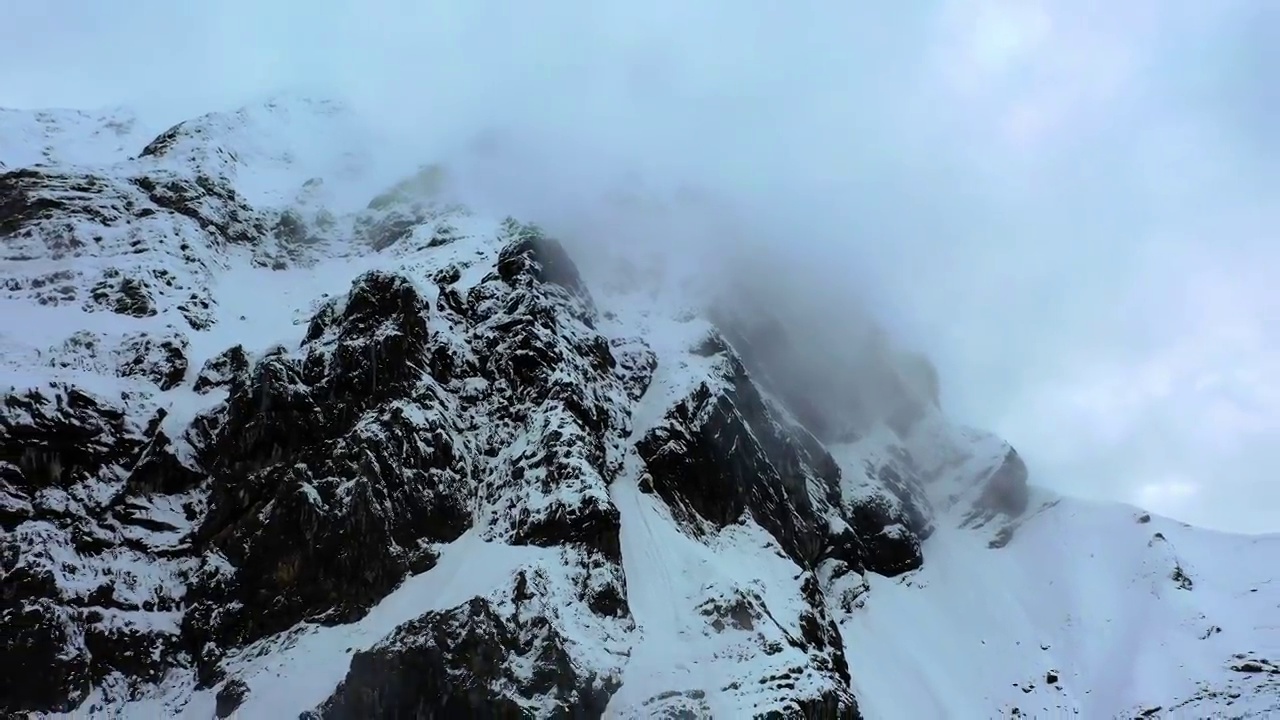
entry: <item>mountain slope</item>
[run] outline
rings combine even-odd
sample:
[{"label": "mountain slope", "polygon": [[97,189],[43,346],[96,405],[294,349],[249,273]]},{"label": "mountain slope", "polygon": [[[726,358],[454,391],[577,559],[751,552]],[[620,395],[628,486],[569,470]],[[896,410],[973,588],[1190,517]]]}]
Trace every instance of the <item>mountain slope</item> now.
[{"label": "mountain slope", "polygon": [[[397,182],[351,113],[332,103],[285,98],[180,124],[124,157],[89,131],[64,130],[74,150],[3,149],[0,198],[0,658],[19,671],[0,680],[0,709],[81,716],[282,717],[897,717],[1266,715],[1280,709],[1280,590],[1273,581],[1280,538],[1220,536],[1122,507],[1082,504],[1028,486],[1024,461],[999,438],[953,425],[891,355],[875,355],[823,405],[796,392],[767,312],[743,305],[692,313],[667,296],[603,291],[581,276],[566,249],[533,225],[478,215],[441,194],[442,174],[429,166]],[[873,386],[883,417],[852,407]],[[9,111],[2,121],[28,127],[42,118]]]}]

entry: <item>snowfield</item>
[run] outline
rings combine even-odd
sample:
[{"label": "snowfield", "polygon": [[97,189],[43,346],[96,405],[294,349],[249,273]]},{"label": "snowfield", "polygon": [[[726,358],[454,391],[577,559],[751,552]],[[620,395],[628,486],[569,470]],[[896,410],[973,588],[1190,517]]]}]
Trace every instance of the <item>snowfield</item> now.
[{"label": "snowfield", "polygon": [[[285,96],[262,105],[196,119],[163,133],[124,111],[0,111],[0,629],[0,665],[22,669],[0,684],[0,710],[37,717],[455,717],[862,717],[871,719],[1280,717],[1280,535],[1239,536],[1195,528],[1124,505],[1083,502],[1038,489],[1015,451],[997,437],[953,424],[939,407],[902,389],[911,419],[867,424],[853,437],[822,437],[750,343],[679,299],[583,282],[559,244],[512,220],[480,216],[440,190],[440,170],[404,163],[338,103]],[[898,382],[891,365],[873,382]]]}]

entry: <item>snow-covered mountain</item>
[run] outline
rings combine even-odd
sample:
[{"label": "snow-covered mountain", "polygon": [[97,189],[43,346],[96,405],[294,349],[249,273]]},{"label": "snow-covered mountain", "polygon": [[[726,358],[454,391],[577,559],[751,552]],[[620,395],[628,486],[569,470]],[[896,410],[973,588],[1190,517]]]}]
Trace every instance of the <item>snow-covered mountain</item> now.
[{"label": "snow-covered mountain", "polygon": [[1280,713],[1280,539],[1205,532],[1125,506],[1078,502],[1029,485],[1024,460],[998,437],[952,424],[937,404],[937,378],[924,360],[877,352],[818,398],[790,381],[786,325],[756,306],[689,310],[663,294],[591,283],[561,243],[527,222],[484,216],[446,198],[438,168],[405,173],[339,104],[287,97],[236,112],[205,115],[150,138],[127,113],[0,111],[0,637],[0,712],[79,717],[405,718],[496,717],[722,718],[1267,717]]}]

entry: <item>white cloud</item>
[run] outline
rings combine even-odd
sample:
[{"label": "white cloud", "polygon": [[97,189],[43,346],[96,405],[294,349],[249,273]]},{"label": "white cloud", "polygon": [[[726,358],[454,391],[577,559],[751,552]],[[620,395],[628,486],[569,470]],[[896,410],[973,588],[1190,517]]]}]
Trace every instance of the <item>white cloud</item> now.
[{"label": "white cloud", "polygon": [[0,27],[0,105],[140,104],[174,119],[293,84],[338,91],[429,151],[468,141],[481,129],[500,130],[521,149],[521,166],[504,168],[505,193],[549,214],[567,210],[624,170],[650,184],[712,186],[826,295],[867,304],[901,336],[931,352],[943,374],[945,402],[960,415],[1001,431],[1023,449],[1040,481],[1071,493],[1149,503],[1192,521],[1251,530],[1280,529],[1280,427],[1280,295],[1272,278],[1280,262],[1279,95],[1272,77],[1280,63],[1280,8],[1253,0],[1022,0],[946,0],[917,4],[734,1],[676,2],[322,0],[278,3],[50,0],[12,5]]}]

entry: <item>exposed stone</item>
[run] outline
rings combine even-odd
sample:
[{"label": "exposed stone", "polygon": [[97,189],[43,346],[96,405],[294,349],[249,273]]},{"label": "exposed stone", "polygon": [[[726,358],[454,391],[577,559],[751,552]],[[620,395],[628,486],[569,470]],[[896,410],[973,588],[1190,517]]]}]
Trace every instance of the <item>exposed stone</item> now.
[{"label": "exposed stone", "polygon": [[183,382],[188,368],[187,352],[189,343],[185,335],[173,331],[163,336],[155,337],[147,333],[132,333],[126,336],[121,346],[117,351],[119,374],[124,377],[141,377],[153,382],[162,390],[171,390]]},{"label": "exposed stone", "polygon": [[1015,450],[1010,449],[1002,462],[986,481],[980,496],[974,504],[973,510],[964,520],[964,525],[980,525],[1001,514],[1012,517],[1020,515],[1026,510],[1029,500],[1029,493],[1027,485],[1028,472],[1024,462]]},{"label": "exposed stone", "polygon": [[210,510],[197,535],[210,551],[226,557],[235,569],[233,577],[211,574],[196,584],[185,628],[192,637],[211,637],[227,648],[283,630],[303,619],[326,623],[353,622],[398,584],[409,571],[425,571],[435,560],[420,543],[452,541],[469,526],[464,459],[452,442],[458,430],[449,426],[448,412],[431,390],[418,391],[427,344],[427,303],[404,277],[370,272],[356,280],[340,308],[334,303],[318,311],[299,358],[282,350],[264,357],[245,379],[233,379],[225,420],[212,432],[205,461],[212,478]]},{"label": "exposed stone", "polygon": [[243,381],[249,370],[249,361],[247,353],[242,345],[235,345],[206,361],[196,377],[193,388],[196,392],[203,393],[208,392],[216,388],[225,388],[230,386],[237,380]]},{"label": "exposed stone", "polygon": [[[519,702],[522,697],[544,697],[549,702],[536,717],[557,718],[600,718],[618,681],[582,675],[571,658],[564,638],[541,617],[521,625],[506,620],[488,601],[477,598],[452,611],[428,614],[402,626],[374,649],[355,654],[346,677],[333,695],[314,712],[305,715],[312,720],[337,720],[378,717],[453,718],[522,718],[535,716]],[[513,661],[529,668],[518,675],[511,670]]]},{"label": "exposed stone", "polygon": [[[68,610],[59,607],[52,599],[37,597],[23,604],[15,604],[6,596],[0,604],[0,657],[6,658],[6,671],[0,674],[0,710],[16,713],[31,711],[71,712],[91,690],[90,656],[79,631]],[[7,585],[8,578],[0,577],[5,583],[7,596],[14,589]],[[5,562],[5,575],[9,574],[9,563]]]}]

